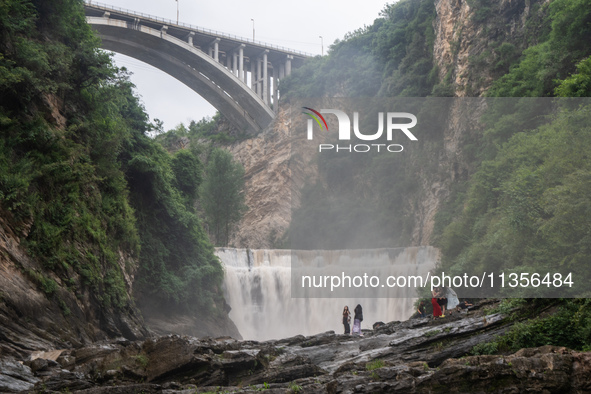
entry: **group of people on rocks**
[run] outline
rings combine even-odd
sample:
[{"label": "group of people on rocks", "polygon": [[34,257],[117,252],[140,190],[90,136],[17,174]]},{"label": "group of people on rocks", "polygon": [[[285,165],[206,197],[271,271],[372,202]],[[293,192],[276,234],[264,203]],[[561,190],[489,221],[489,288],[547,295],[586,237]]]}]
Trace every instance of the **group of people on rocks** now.
[{"label": "group of people on rocks", "polygon": [[[457,295],[454,290],[448,287],[437,287],[432,290],[432,298],[431,300],[434,318],[445,317],[446,313],[452,314],[454,310],[459,311],[474,305],[466,301],[459,302]],[[418,316],[421,317],[426,317],[426,309],[425,304],[422,300],[417,308]]]},{"label": "group of people on rocks", "polygon": [[361,329],[361,323],[363,320],[363,315],[362,308],[359,303],[355,308],[354,313],[353,324],[353,328],[351,332],[351,313],[349,310],[348,306],[344,306],[342,317],[342,322],[344,326],[344,334],[348,334],[357,335],[363,336]]},{"label": "group of people on rocks", "polygon": [[[437,287],[432,290],[432,296],[433,318],[444,317],[448,311],[450,315],[454,309],[459,311],[474,305],[466,301],[459,302],[457,295],[454,290],[448,287]],[[342,317],[342,323],[344,326],[344,334],[358,335],[363,336],[361,329],[361,323],[363,320],[363,313],[361,305],[359,304],[355,307],[354,314],[352,331],[351,328],[351,313],[348,306],[344,306]],[[421,301],[417,309],[418,317],[426,317],[426,309],[425,302]]]}]

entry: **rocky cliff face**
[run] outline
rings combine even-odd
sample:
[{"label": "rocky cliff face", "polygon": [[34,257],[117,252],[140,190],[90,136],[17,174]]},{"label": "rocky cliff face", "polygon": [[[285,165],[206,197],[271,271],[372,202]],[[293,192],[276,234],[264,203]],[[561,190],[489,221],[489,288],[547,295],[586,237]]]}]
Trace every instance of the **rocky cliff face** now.
[{"label": "rocky cliff face", "polygon": [[227,309],[224,313],[217,316],[210,314],[206,316],[162,310],[156,310],[150,305],[139,305],[144,321],[150,332],[156,335],[188,335],[196,337],[204,337],[225,335],[237,339],[242,339],[242,335],[227,314]]},{"label": "rocky cliff face", "polygon": [[238,247],[271,248],[275,237],[281,236],[289,224],[291,217],[291,181],[289,168],[290,150],[288,119],[285,113],[280,112],[272,126],[262,133],[251,139],[232,145],[229,149],[236,159],[245,167],[245,203],[249,208],[236,231],[230,241],[230,245]]},{"label": "rocky cliff face", "polygon": [[[536,42],[536,32],[541,28],[534,22],[540,18],[545,9],[539,6],[546,0],[533,0],[525,1],[505,0],[498,2],[486,0],[436,0],[436,17],[433,23],[435,36],[433,49],[434,61],[441,82],[448,85],[459,97],[482,96],[495,78],[505,73],[512,61],[518,58],[524,48]],[[317,172],[310,159],[296,161],[309,163],[304,172],[300,167],[296,172],[290,171],[289,165],[296,165],[290,160],[289,137],[290,122],[288,109],[283,109],[272,126],[260,135],[232,146],[230,150],[246,169],[246,200],[250,209],[240,224],[230,245],[237,247],[267,248],[276,246],[273,241],[282,234],[289,225],[291,215],[290,206],[296,207],[299,188],[305,181],[315,177]],[[443,140],[443,149],[438,151],[438,167],[436,173],[418,172],[419,191],[407,205],[413,207],[413,231],[410,246],[427,245],[431,243],[436,214],[442,202],[449,196],[451,185],[459,180],[466,180],[471,171],[462,151],[462,139],[478,128],[474,126],[485,107],[477,105],[468,108],[464,103],[458,102],[453,105],[447,123],[442,126]],[[304,174],[304,179],[290,179],[297,173]]]},{"label": "rocky cliff face", "polygon": [[[302,130],[304,124],[296,124],[296,119],[290,119],[290,108],[281,108],[276,120],[267,130],[255,137],[235,144],[228,148],[245,169],[245,183],[246,205],[250,208],[240,223],[230,242],[230,246],[242,248],[272,248],[283,247],[278,243],[290,224],[292,208],[298,208],[301,189],[306,183],[311,184],[319,176],[313,149],[299,149],[291,145],[302,142],[290,135],[290,130]],[[453,183],[468,177],[470,169],[462,157],[461,142],[464,137],[475,130],[474,123],[485,108],[482,104],[477,102],[468,103],[458,101],[452,105],[448,123],[442,127],[443,139],[442,149],[438,151],[438,169],[434,172],[430,173],[420,169],[416,174],[418,185],[417,197],[407,204],[413,207],[413,231],[410,246],[430,245],[437,211],[442,201],[449,196],[450,188]]]},{"label": "rocky cliff face", "polygon": [[[316,170],[313,165],[302,171],[300,166],[293,161],[292,152],[292,140],[290,134],[293,121],[290,108],[282,108],[271,126],[262,133],[253,138],[237,143],[229,147],[230,151],[239,162],[245,167],[245,188],[246,195],[245,202],[249,209],[240,223],[229,244],[234,247],[253,248],[261,249],[277,247],[291,220],[291,208],[299,205],[299,191],[305,182],[316,176]],[[298,165],[298,171],[293,171],[294,165]]]},{"label": "rocky cliff face", "polygon": [[487,89],[495,78],[507,71],[510,61],[516,58],[528,44],[536,40],[535,33],[532,27],[527,25],[528,20],[537,18],[542,11],[537,6],[548,1],[530,0],[526,1],[506,0],[499,1],[479,0],[435,0],[437,17],[434,22],[435,39],[433,51],[435,63],[438,67],[440,80],[453,84],[457,96],[481,96]]},{"label": "rocky cliff face", "polygon": [[[144,339],[149,335],[140,316],[135,309],[130,307],[124,310],[104,307],[84,287],[81,278],[72,273],[70,283],[64,283],[55,275],[44,277],[47,273],[34,258],[30,257],[21,244],[20,239],[28,233],[31,223],[14,223],[11,213],[0,210],[0,356],[11,355],[21,357],[29,354],[33,350],[53,349],[57,347],[77,347],[110,337],[122,337],[132,340]],[[128,297],[130,297],[134,264],[126,264],[125,254],[121,253],[121,264],[126,273]],[[77,295],[67,289],[74,285],[80,288]],[[57,286],[51,289],[48,280],[53,280]]]},{"label": "rocky cliff face", "polygon": [[462,141],[478,130],[478,119],[486,108],[486,104],[482,101],[476,100],[455,100],[449,108],[449,116],[442,128],[443,136],[441,149],[437,151],[438,161],[438,167],[436,172],[430,173],[423,171],[419,174],[421,187],[420,198],[414,202],[416,207],[414,213],[414,228],[412,240],[412,245],[431,245],[435,222],[435,216],[442,203],[448,198],[453,184],[458,182],[467,180],[472,170],[466,161],[462,149]]},{"label": "rocky cliff face", "polygon": [[[504,0],[497,3],[486,0],[440,0],[436,2],[436,17],[433,24],[435,35],[433,57],[439,72],[439,79],[453,88],[457,97],[478,97],[483,95],[495,79],[507,71],[512,60],[516,59],[528,44],[527,39],[535,41],[535,29],[527,24],[528,20],[534,20],[539,17],[542,11],[537,6],[545,1],[524,1]],[[486,103],[455,101],[450,110],[450,115],[443,129],[443,148],[439,153],[439,170],[437,174],[422,174],[422,194],[416,210],[413,237],[413,245],[429,244],[432,237],[436,214],[442,202],[449,196],[452,185],[458,181],[465,180],[470,176],[471,169],[464,156],[462,141],[478,130],[478,121],[486,107]]]}]

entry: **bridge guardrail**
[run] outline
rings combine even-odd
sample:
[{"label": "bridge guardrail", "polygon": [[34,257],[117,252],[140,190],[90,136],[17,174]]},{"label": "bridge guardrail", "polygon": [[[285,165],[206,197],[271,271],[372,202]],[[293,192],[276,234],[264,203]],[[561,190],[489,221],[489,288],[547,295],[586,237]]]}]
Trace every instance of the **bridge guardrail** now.
[{"label": "bridge guardrail", "polygon": [[250,39],[243,37],[221,32],[215,30],[204,28],[181,22],[177,23],[171,20],[122,8],[91,0],[85,0],[85,4],[98,7],[107,10],[124,12],[125,13],[143,17],[171,25],[184,27],[193,30],[218,36],[222,38],[227,38],[247,42],[255,45],[278,50],[307,57],[314,57],[316,55],[288,48]]}]

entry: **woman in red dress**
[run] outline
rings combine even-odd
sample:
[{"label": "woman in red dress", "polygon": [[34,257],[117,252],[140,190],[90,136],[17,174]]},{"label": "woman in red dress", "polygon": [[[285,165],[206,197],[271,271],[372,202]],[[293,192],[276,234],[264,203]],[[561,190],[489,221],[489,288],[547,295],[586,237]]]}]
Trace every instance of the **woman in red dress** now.
[{"label": "woman in red dress", "polygon": [[438,317],[442,315],[442,311],[440,306],[438,302],[437,301],[437,297],[439,296],[438,292],[438,288],[435,288],[432,292],[432,296],[433,296],[432,300],[431,300],[433,308],[433,315],[434,317]]}]

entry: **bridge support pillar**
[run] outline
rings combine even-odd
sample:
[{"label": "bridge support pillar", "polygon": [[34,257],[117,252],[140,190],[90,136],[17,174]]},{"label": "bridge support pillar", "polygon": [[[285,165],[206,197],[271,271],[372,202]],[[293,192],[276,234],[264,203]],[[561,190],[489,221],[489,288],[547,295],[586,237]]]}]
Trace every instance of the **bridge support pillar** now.
[{"label": "bridge support pillar", "polygon": [[190,46],[193,46],[193,37],[195,36],[195,32],[189,32],[188,36],[187,37],[187,41]]},{"label": "bridge support pillar", "polygon": [[262,99],[263,97],[263,102],[268,105],[269,104],[268,89],[269,82],[268,79],[268,54],[269,50],[265,50],[263,53],[263,74],[262,78],[263,78],[262,84],[263,82],[263,87],[262,92],[263,94]]},{"label": "bridge support pillar", "polygon": [[255,94],[256,92],[259,97],[262,97],[261,90],[261,76],[262,72],[261,68],[262,66],[261,62],[262,63],[260,58],[257,58],[257,62],[256,79],[256,87]]},{"label": "bridge support pillar", "polygon": [[274,65],[272,68],[273,89],[273,110],[276,114],[278,110],[278,71]]},{"label": "bridge support pillar", "polygon": [[256,92],[256,77],[255,62],[253,58],[251,58],[250,61],[251,76],[250,83],[250,89]]},{"label": "bridge support pillar", "polygon": [[[267,103],[270,107],[272,101],[271,90],[272,86],[271,82],[272,76],[271,78],[272,72],[272,70],[268,70],[267,73],[267,80],[266,84],[267,90],[266,88]],[[270,64],[268,63],[267,63],[268,65]]]},{"label": "bridge support pillar", "polygon": [[280,79],[284,78],[285,74],[285,66],[284,64],[280,64],[279,67],[279,77]]},{"label": "bridge support pillar", "polygon": [[216,38],[210,43],[209,48],[209,55],[213,57],[216,62],[219,62],[219,43],[221,39],[220,38]]},{"label": "bridge support pillar", "polygon": [[245,44],[241,44],[238,48],[238,78],[242,81],[246,83],[246,77],[244,67],[244,52]]},{"label": "bridge support pillar", "polygon": [[291,73],[291,60],[293,59],[293,55],[287,55],[286,59],[285,68],[285,72],[286,76],[289,76]]}]

